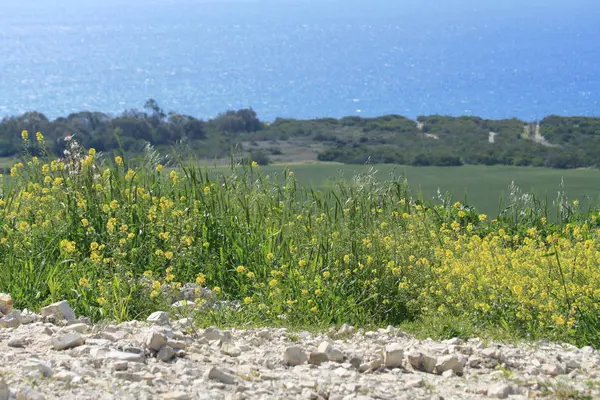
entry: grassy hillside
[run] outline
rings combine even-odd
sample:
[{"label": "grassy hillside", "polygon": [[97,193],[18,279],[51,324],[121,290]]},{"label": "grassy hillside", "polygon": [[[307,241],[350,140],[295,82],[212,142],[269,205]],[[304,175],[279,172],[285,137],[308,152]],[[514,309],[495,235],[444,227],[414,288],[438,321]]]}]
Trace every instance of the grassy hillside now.
[{"label": "grassy hillside", "polygon": [[600,171],[593,169],[559,170],[544,168],[501,166],[464,166],[459,169],[443,167],[425,167],[378,165],[369,166],[363,165],[349,165],[330,163],[298,164],[289,164],[261,166],[261,172],[268,175],[281,175],[285,165],[293,170],[298,181],[304,185],[310,185],[317,189],[324,189],[333,185],[338,178],[348,181],[352,180],[357,174],[362,174],[374,169],[378,180],[383,181],[403,175],[407,178],[408,184],[415,195],[431,201],[437,194],[438,188],[444,194],[451,193],[454,200],[462,201],[466,198],[469,203],[489,215],[497,215],[501,204],[506,207],[510,192],[509,187],[513,180],[523,193],[535,193],[542,201],[547,199],[550,206],[557,196],[562,180],[564,180],[564,190],[568,198],[572,200],[578,199],[583,208],[591,204],[600,204]]}]

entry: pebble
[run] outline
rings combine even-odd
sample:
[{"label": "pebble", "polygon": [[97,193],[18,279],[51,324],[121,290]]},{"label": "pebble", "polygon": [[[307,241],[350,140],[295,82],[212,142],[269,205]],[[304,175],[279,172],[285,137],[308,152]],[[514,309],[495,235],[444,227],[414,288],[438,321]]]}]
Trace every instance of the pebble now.
[{"label": "pebble", "polygon": [[157,355],[157,359],[162,360],[160,361],[166,362],[170,360],[175,356],[175,352],[173,348],[167,345],[163,347],[162,347],[158,353]]},{"label": "pebble", "polygon": [[147,334],[145,341],[146,347],[151,350],[158,351],[167,344],[167,337],[164,333],[157,330],[150,330]]},{"label": "pebble", "polygon": [[67,301],[60,301],[45,307],[41,309],[41,317],[53,317],[60,321],[62,320],[71,321],[76,320],[76,316],[74,312]]},{"label": "pebble", "polygon": [[8,385],[5,380],[1,377],[0,378],[0,400],[9,400],[10,392]]},{"label": "pebble", "polygon": [[147,321],[148,322],[158,325],[168,325],[169,323],[169,317],[167,312],[161,311],[157,311],[148,316]]},{"label": "pebble", "polygon": [[305,351],[301,347],[297,346],[290,346],[285,349],[283,357],[284,361],[291,366],[295,366],[303,364],[307,362],[308,358]]},{"label": "pebble", "polygon": [[0,314],[2,314],[7,315],[11,313],[13,305],[13,301],[11,296],[8,294],[4,293],[0,293]]},{"label": "pebble", "polygon": [[398,343],[394,343],[386,346],[384,353],[384,366],[390,368],[397,368],[401,367],[404,359],[404,350],[402,346]]},{"label": "pebble", "polygon": [[78,333],[71,333],[63,335],[53,338],[52,343],[52,347],[56,350],[64,350],[74,348],[82,345],[85,343],[85,339]]},{"label": "pebble", "polygon": [[232,375],[222,371],[216,367],[212,367],[208,370],[207,370],[204,376],[206,380],[214,380],[218,381],[227,385],[233,385],[236,381],[235,377]]},{"label": "pebble", "polygon": [[346,357],[342,352],[333,346],[328,342],[322,342],[318,348],[318,352],[322,353],[326,355],[329,361],[338,362],[336,363],[341,363],[345,361]]},{"label": "pebble", "polygon": [[493,385],[488,389],[487,393],[488,397],[498,398],[502,399],[506,398],[510,395],[512,394],[512,389],[510,385],[503,383],[498,383],[494,385]]},{"label": "pebble", "polygon": [[17,394],[16,399],[19,400],[44,400],[45,398],[40,392],[31,388],[27,387],[28,388],[21,389]]}]

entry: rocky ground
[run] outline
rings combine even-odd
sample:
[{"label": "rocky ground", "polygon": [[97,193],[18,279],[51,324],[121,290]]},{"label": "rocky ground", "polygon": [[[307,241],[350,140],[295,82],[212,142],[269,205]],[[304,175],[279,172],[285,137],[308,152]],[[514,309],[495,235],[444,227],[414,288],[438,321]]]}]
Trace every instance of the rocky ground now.
[{"label": "rocky ground", "polygon": [[69,399],[378,399],[407,399],[552,398],[573,399],[600,398],[600,380],[597,380],[600,357],[596,350],[555,343],[523,344],[516,346],[472,340],[451,339],[446,341],[418,340],[392,327],[375,331],[366,331],[348,326],[322,334],[268,328],[251,330],[194,329],[190,318],[171,320],[167,313],[157,312],[144,322],[133,321],[116,325],[92,324],[84,318],[77,319],[66,301],[43,308],[40,315],[12,310],[12,302],[8,296],[0,294],[0,400]]}]

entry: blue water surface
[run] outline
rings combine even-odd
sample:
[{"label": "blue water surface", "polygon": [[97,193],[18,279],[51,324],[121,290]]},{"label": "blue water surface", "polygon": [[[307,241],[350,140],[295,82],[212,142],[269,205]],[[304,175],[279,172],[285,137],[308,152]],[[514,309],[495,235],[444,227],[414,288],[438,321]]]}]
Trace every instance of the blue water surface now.
[{"label": "blue water surface", "polygon": [[399,114],[414,117],[424,114],[475,115],[490,118],[516,117],[531,120],[551,114],[570,115],[600,115],[600,3],[596,0],[436,0],[84,0],[2,0],[0,7],[0,117],[37,109],[52,118],[87,109],[115,113],[131,108],[141,108],[147,98],[154,97],[163,108],[206,118],[230,108],[253,107],[265,121],[280,117],[308,118],[329,116]]}]

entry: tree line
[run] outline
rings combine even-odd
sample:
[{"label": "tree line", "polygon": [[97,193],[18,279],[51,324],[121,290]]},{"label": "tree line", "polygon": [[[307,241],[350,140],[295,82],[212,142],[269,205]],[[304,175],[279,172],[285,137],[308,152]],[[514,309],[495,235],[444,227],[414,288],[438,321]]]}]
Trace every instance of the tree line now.
[{"label": "tree line", "polygon": [[[84,111],[51,120],[40,112],[28,112],[18,116],[5,117],[0,122],[0,157],[14,157],[22,150],[23,144],[19,133],[24,129],[45,134],[47,147],[53,154],[61,154],[65,145],[64,136],[74,136],[84,147],[107,153],[120,150],[130,154],[140,154],[149,143],[160,152],[171,152],[174,146],[182,145],[194,156],[200,158],[228,157],[232,151],[244,151],[242,144],[263,141],[271,143],[268,149],[246,155],[264,165],[282,151],[278,146],[282,141],[294,145],[285,147],[292,151],[308,144],[318,143],[321,149],[318,160],[361,164],[366,162],[405,164],[420,166],[457,166],[468,164],[531,166],[559,168],[595,167],[600,165],[600,118],[549,116],[540,121],[540,132],[547,142],[540,143],[533,140],[533,130],[528,122],[516,119],[492,120],[477,117],[421,116],[415,121],[399,115],[389,115],[373,118],[352,117],[303,120],[279,118],[270,123],[262,122],[253,109],[228,110],[211,119],[205,120],[174,112],[165,112],[154,99],[149,99],[141,110],[131,109],[115,115],[89,111]],[[30,152],[40,152],[39,148],[32,142]]]}]

